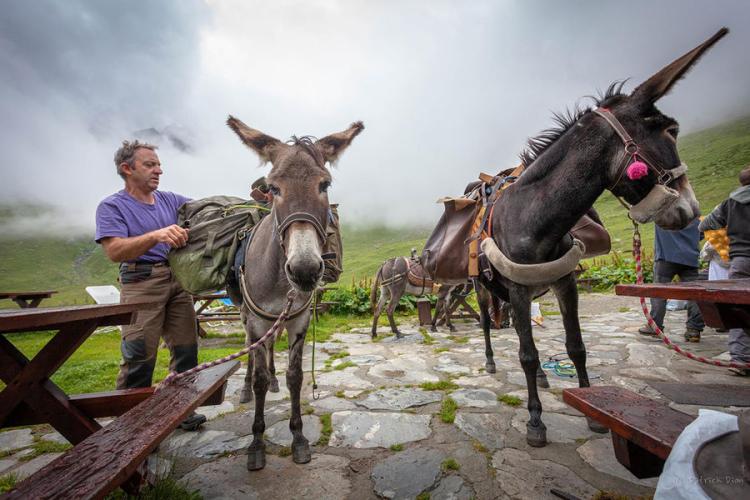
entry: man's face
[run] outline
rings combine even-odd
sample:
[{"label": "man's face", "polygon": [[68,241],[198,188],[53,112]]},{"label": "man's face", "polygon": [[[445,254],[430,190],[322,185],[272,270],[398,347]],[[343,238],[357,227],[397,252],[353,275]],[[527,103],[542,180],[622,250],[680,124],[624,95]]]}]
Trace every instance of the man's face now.
[{"label": "man's face", "polygon": [[126,171],[131,173],[127,178],[127,182],[133,186],[147,192],[152,192],[158,188],[160,175],[163,173],[158,156],[154,151],[146,148],[138,148],[134,155],[134,164],[132,168],[126,166]]}]

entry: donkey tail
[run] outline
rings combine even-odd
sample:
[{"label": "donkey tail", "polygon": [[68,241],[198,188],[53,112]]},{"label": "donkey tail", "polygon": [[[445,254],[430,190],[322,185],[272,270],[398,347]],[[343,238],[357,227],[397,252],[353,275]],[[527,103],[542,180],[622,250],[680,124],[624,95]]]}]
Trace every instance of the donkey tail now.
[{"label": "donkey tail", "polygon": [[371,308],[374,310],[377,299],[377,293],[382,276],[383,265],[381,266],[376,274],[375,278],[372,285],[370,297]]}]

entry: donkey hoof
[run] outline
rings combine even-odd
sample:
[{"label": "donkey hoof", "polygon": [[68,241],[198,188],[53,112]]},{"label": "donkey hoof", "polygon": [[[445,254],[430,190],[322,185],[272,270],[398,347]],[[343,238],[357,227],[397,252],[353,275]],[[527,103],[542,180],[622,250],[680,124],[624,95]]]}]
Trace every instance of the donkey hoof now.
[{"label": "donkey hoof", "polygon": [[527,431],[526,440],[528,445],[534,447],[542,447],[546,446],[547,442],[546,435],[546,427],[542,424],[538,426],[532,426],[527,423]]},{"label": "donkey hoof", "polygon": [[430,329],[432,333],[437,333],[438,331],[437,327],[435,326],[431,326],[431,329]]},{"label": "donkey hoof", "polygon": [[588,426],[590,430],[597,433],[601,433],[603,434],[608,432],[609,430],[607,427],[590,418],[591,417],[587,417]]},{"label": "donkey hoof", "polygon": [[494,362],[492,363],[486,363],[485,368],[487,373],[491,373],[492,374],[496,373],[496,366]]},{"label": "donkey hoof", "polygon": [[243,388],[241,391],[240,396],[240,403],[247,403],[252,401],[254,396],[253,395],[253,391],[250,389]]},{"label": "donkey hoof", "polygon": [[279,384],[278,379],[274,378],[270,381],[269,390],[269,391],[273,393],[277,393],[281,390],[279,388]]},{"label": "donkey hoof", "polygon": [[266,464],[265,453],[265,444],[259,445],[251,445],[248,449],[247,470],[252,471],[260,470],[264,468]]},{"label": "donkey hoof", "polygon": [[457,330],[455,326],[451,325],[449,327],[450,332],[455,333]]},{"label": "donkey hoof", "polygon": [[293,443],[292,448],[292,454],[294,463],[301,464],[309,463],[311,460],[311,453],[309,444],[307,440],[303,441],[305,442]]}]

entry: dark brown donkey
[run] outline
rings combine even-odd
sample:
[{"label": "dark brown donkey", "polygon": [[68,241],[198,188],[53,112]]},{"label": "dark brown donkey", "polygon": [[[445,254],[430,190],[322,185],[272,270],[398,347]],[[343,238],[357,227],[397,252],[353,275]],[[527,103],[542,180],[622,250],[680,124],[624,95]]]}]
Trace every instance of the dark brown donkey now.
[{"label": "dark brown donkey", "polygon": [[[527,424],[527,442],[533,446],[545,446],[547,429],[541,419],[542,407],[537,390],[536,376],[539,365],[539,356],[532,337],[530,314],[531,297],[547,287],[554,289],[561,311],[566,337],[566,350],[575,367],[581,388],[590,386],[586,368],[586,351],[582,340],[578,315],[578,298],[574,274],[568,265],[580,252],[580,245],[569,236],[569,231],[606,189],[632,206],[629,215],[639,222],[653,221],[665,229],[681,229],[698,216],[698,205],[677,151],[678,122],[658,111],[654,104],[672,89],[707,49],[728,32],[722,29],[705,42],[656,73],[628,95],[621,92],[622,84],[613,84],[597,103],[597,109],[581,110],[568,117],[558,117],[559,128],[547,131],[529,142],[529,149],[521,156],[528,169],[495,201],[492,219],[493,236],[482,241],[482,249],[491,263],[492,275],[481,275],[482,284],[493,294],[511,303],[514,313],[514,325],[520,340],[519,357],[526,377],[530,418]],[[636,160],[647,164],[644,172],[630,167]]]},{"label": "dark brown donkey", "polygon": [[[273,165],[266,179],[272,199],[272,211],[255,228],[245,254],[241,283],[243,302],[241,311],[248,344],[256,341],[271,327],[286,303],[288,292],[294,288],[297,292],[286,326],[289,339],[289,355],[286,379],[291,399],[290,429],[293,436],[292,455],[295,463],[307,463],[312,459],[309,444],[302,432],[300,393],[303,379],[302,360],[304,342],[310,318],[310,304],[313,293],[322,277],[324,266],[321,254],[328,221],[329,202],[327,192],[332,177],[324,164],[335,161],[364,127],[361,122],[354,123],[347,130],[316,140],[309,137],[293,138],[287,144],[247,126],[239,120],[230,116],[227,123],[247,146],[256,152],[262,161]],[[264,419],[264,404],[271,377],[269,366],[272,353],[271,340],[252,353],[247,372],[252,374],[255,405],[255,414],[252,428],[254,439],[248,450],[247,470],[259,470],[265,466]]]},{"label": "dark brown donkey", "polygon": [[[419,297],[432,293],[434,283],[414,257],[414,249],[412,258],[402,257],[397,257],[386,260],[377,271],[371,290],[371,303],[374,315],[371,335],[373,339],[377,337],[377,326],[380,315],[385,307],[391,330],[399,339],[403,335],[398,329],[393,315],[401,297],[405,294],[413,295]],[[449,311],[447,302],[456,286],[441,286],[438,290],[435,312],[432,322],[432,331],[437,331],[437,323],[440,313]],[[450,320],[450,314],[445,313],[446,327],[447,325],[452,333],[455,329]],[[380,299],[376,296],[380,288]]]}]

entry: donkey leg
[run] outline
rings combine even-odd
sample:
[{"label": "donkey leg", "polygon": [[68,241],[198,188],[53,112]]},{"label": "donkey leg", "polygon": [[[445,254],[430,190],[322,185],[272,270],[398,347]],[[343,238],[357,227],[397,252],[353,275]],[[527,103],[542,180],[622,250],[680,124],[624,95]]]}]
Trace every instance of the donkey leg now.
[{"label": "donkey leg", "polygon": [[[388,306],[386,310],[390,326],[392,331],[396,335],[397,339],[402,337],[402,333],[399,331],[394,319],[394,313],[395,309],[398,305],[400,299],[404,292],[404,289],[398,290],[394,290],[391,287],[390,300]],[[404,283],[404,280],[401,282]]]},{"label": "donkey leg", "polygon": [[450,332],[456,332],[456,328],[451,321],[451,297],[450,292],[445,300],[444,311],[444,317],[446,326],[448,327]]},{"label": "donkey leg", "polygon": [[492,347],[490,334],[491,320],[489,310],[489,303],[491,299],[488,292],[482,289],[481,288],[478,294],[477,292],[477,300],[480,312],[480,323],[484,334],[486,362],[485,368],[488,373],[496,373],[496,366],[494,360],[494,353]]},{"label": "donkey leg", "polygon": [[441,293],[438,294],[435,306],[435,310],[431,325],[431,332],[438,332],[437,326],[438,320],[440,316],[442,309],[444,299]]},{"label": "donkey leg", "polygon": [[[576,282],[573,273],[559,280],[553,287],[561,311],[566,337],[566,350],[570,359],[574,364],[579,381],[579,387],[590,387],[586,364],[587,353],[582,338],[578,314],[578,295]],[[606,433],[608,428],[587,417],[588,425],[593,432]]]},{"label": "donkey leg", "polygon": [[240,393],[240,403],[247,403],[253,400],[253,393],[252,386],[253,380],[254,358],[255,352],[253,351],[248,354],[247,368],[244,379],[244,383]]},{"label": "donkey leg", "polygon": [[265,443],[263,438],[263,434],[265,430],[264,411],[265,398],[269,384],[270,373],[267,364],[267,348],[264,344],[256,351],[253,389],[255,397],[255,411],[254,422],[252,428],[253,436],[253,440],[248,449],[247,469],[251,471],[263,469],[266,465],[265,452]]},{"label": "donkey leg", "polygon": [[269,342],[269,366],[270,378],[269,391],[273,393],[278,393],[280,389],[279,388],[279,383],[276,374],[274,358],[274,344]]},{"label": "donkey leg", "polygon": [[289,426],[293,437],[292,444],[292,453],[293,461],[298,464],[302,464],[310,462],[311,458],[311,453],[309,443],[303,434],[302,429],[303,425],[301,417],[300,392],[303,380],[302,359],[305,335],[307,332],[303,331],[294,335],[290,333],[289,362],[286,374],[286,380],[291,399],[291,416]]},{"label": "donkey leg", "polygon": [[377,337],[377,327],[378,321],[383,309],[387,302],[387,291],[386,287],[381,287],[381,292],[380,297],[374,311],[374,315],[372,329],[372,337],[373,339]]},{"label": "donkey leg", "polygon": [[541,419],[542,405],[538,395],[536,374],[539,367],[539,361],[538,352],[535,346],[532,334],[530,310],[531,298],[526,287],[516,285],[510,292],[511,303],[515,314],[515,328],[520,341],[519,354],[520,361],[526,377],[528,396],[528,409],[530,418],[527,424],[527,443],[534,447],[541,447],[547,445],[546,432],[546,427]]}]

